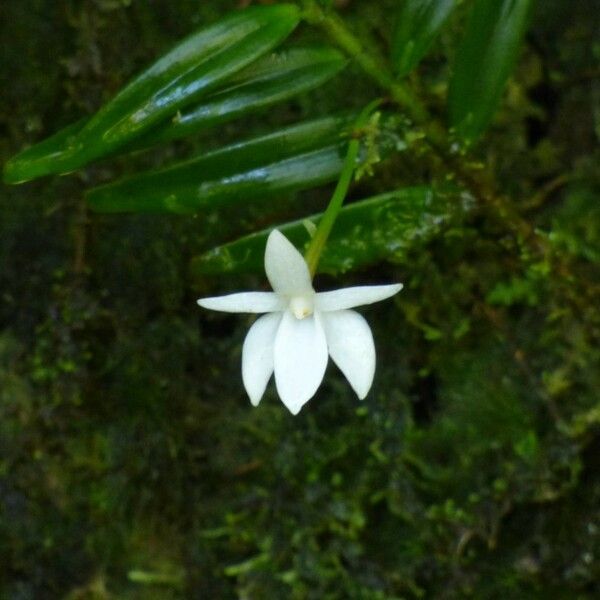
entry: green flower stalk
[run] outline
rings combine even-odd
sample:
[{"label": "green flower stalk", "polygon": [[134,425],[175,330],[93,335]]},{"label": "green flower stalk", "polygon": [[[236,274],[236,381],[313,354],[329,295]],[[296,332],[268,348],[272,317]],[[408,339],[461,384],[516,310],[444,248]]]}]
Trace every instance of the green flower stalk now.
[{"label": "green flower stalk", "polygon": [[[331,231],[341,209],[349,188],[358,161],[360,149],[360,135],[353,135],[349,143],[341,174],[331,199],[305,254],[305,258],[311,277],[315,275],[319,260]],[[359,133],[361,128],[366,125],[372,112],[381,104],[381,100],[377,99],[366,106],[361,112],[355,123],[353,131]]]}]

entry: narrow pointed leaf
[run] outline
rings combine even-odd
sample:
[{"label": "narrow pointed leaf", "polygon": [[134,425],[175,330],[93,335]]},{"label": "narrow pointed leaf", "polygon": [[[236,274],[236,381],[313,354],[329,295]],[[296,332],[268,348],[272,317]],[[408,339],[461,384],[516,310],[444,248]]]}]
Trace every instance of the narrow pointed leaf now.
[{"label": "narrow pointed leaf", "polygon": [[396,26],[392,42],[392,60],[397,73],[401,76],[408,74],[419,62],[424,56],[435,38],[441,30],[456,4],[456,0],[403,0],[397,15]]},{"label": "narrow pointed leaf", "polygon": [[464,38],[458,52],[449,91],[449,111],[451,124],[464,141],[474,141],[481,135],[490,122],[499,103],[507,80],[515,64],[526,29],[534,0],[475,0]]},{"label": "narrow pointed leaf", "polygon": [[325,118],[287,128],[265,136],[239,143],[175,165],[169,168],[143,174],[90,190],[86,197],[91,208],[99,212],[194,212],[207,207],[216,207],[234,202],[241,202],[319,185],[335,179],[341,170],[344,145],[341,132],[353,121],[351,116]]},{"label": "narrow pointed leaf", "polygon": [[143,134],[147,130],[213,91],[226,80],[272,49],[287,37],[297,24],[300,16],[298,8],[290,3],[270,6],[256,7],[233,13],[218,22],[191,35],[131,82],[86,123],[76,135],[68,139],[69,145],[62,149],[58,161],[47,155],[38,155],[37,161],[33,162],[31,152],[22,163],[18,154],[5,167],[4,177],[7,182],[21,182],[43,174],[70,172],[100,157],[106,156]]},{"label": "narrow pointed leaf", "polygon": [[117,144],[134,135],[142,129],[192,102],[265,53],[285,39],[298,23],[299,16],[297,8],[292,5],[276,5],[250,9],[227,17],[214,26],[185,41],[147,72],[133,82],[95,117],[82,132],[82,136],[94,131],[101,131],[103,139],[108,143]]},{"label": "narrow pointed leaf", "polygon": [[[334,274],[346,272],[391,257],[397,260],[402,258],[411,247],[430,239],[472,209],[471,202],[461,198],[453,189],[433,191],[430,187],[414,187],[395,191],[347,205],[341,210],[319,264],[319,272]],[[191,269],[194,276],[251,272],[262,273],[266,241],[271,229],[267,229],[213,249],[193,259]],[[299,249],[307,246],[309,238],[304,219],[276,226]],[[317,225],[322,215],[309,216],[310,221]]]},{"label": "narrow pointed leaf", "polygon": [[176,139],[223,123],[251,112],[265,108],[320,85],[338,73],[346,64],[344,57],[334,49],[325,47],[293,48],[263,57],[225,83],[225,87],[207,96],[199,104],[175,113],[168,121],[162,123],[134,142],[135,147],[146,147],[157,143]]},{"label": "narrow pointed leaf", "polygon": [[[148,181],[135,180],[119,188],[93,190],[86,196],[92,209],[98,212],[155,212],[194,213],[206,208],[217,208],[235,203],[267,198],[277,195],[318,186],[335,180],[341,171],[343,160],[341,144],[305,153],[230,176],[226,176],[212,181],[202,181],[196,172],[202,164],[190,165],[188,170],[177,173],[180,177],[175,186],[168,188],[163,185],[157,188],[148,185]],[[134,193],[125,194],[124,190],[128,188]]]},{"label": "narrow pointed leaf", "polygon": [[[118,149],[117,153],[139,150],[159,143],[181,138],[286,100],[298,94],[318,86],[337,74],[347,62],[339,52],[329,47],[297,47],[274,53],[260,59],[224,83],[224,87],[209,95],[198,105],[176,112],[172,118],[150,129],[148,133]],[[49,165],[60,171],[62,162],[71,160],[69,149],[76,141],[76,136],[90,119],[83,119],[19,154],[16,161],[9,162],[5,171],[6,183],[17,183],[47,174]],[[21,179],[21,171],[28,175]]]}]

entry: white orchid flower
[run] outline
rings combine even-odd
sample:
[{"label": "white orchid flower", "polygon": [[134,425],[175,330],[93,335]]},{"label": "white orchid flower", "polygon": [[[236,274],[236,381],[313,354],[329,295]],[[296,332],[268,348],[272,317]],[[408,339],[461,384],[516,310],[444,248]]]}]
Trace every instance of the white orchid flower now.
[{"label": "white orchid flower", "polygon": [[242,373],[243,383],[253,405],[259,404],[271,376],[274,371],[277,391],[283,403],[295,415],[316,392],[324,376],[329,354],[361,400],[366,396],[374,378],[376,359],[373,337],[369,325],[361,315],[349,309],[387,299],[401,290],[403,284],[351,287],[317,294],[313,288],[308,266],[301,254],[278,230],[273,230],[268,238],[265,253],[265,271],[274,292],[245,292],[216,297],[199,299],[198,304],[203,308],[227,312],[264,313],[251,327],[244,341],[242,353]]}]

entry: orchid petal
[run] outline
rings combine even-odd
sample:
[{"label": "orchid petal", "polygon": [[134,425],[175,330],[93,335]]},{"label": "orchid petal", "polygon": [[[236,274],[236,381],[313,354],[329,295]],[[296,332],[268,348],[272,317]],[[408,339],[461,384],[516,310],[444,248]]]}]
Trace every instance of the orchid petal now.
[{"label": "orchid petal", "polygon": [[366,286],[351,287],[327,292],[316,293],[315,301],[315,309],[321,311],[332,311],[343,310],[384,300],[398,293],[402,288],[403,284],[392,284],[388,285]]},{"label": "orchid petal", "polygon": [[242,352],[242,377],[244,385],[252,404],[257,407],[261,399],[274,369],[274,343],[277,331],[282,317],[282,313],[272,313],[264,315],[257,319],[250,329],[244,341]]},{"label": "orchid petal", "polygon": [[268,237],[265,253],[265,270],[270,283],[274,291],[279,295],[288,297],[309,294],[313,293],[311,278],[307,264],[300,253],[286,237],[277,230],[273,230]]},{"label": "orchid petal", "polygon": [[282,401],[294,415],[298,413],[302,407],[316,392],[323,378],[326,368],[328,359],[327,344],[320,318],[318,314],[302,319],[298,319],[289,311],[284,314],[276,336],[274,350],[274,363],[275,379],[278,393]]},{"label": "orchid petal", "polygon": [[242,313],[263,313],[281,311],[285,309],[285,303],[279,298],[277,294],[270,292],[242,292],[221,296],[198,299],[197,303],[202,307],[207,309],[225,312]]},{"label": "orchid petal", "polygon": [[371,387],[375,373],[376,357],[374,342],[371,330],[367,322],[358,312],[348,310],[325,313],[321,315],[323,326],[325,332],[330,356],[345,376],[360,399],[364,399]]}]

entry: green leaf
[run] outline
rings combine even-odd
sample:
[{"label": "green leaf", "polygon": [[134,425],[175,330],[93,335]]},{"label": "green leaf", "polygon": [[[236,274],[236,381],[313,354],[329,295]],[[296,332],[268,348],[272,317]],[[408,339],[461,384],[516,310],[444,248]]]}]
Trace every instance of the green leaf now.
[{"label": "green leaf", "polygon": [[440,31],[456,4],[455,0],[403,0],[397,16],[396,26],[392,42],[392,60],[396,70],[400,76],[406,75],[416,66],[426,53],[433,41]]},{"label": "green leaf", "polygon": [[94,132],[99,133],[107,144],[117,145],[129,139],[141,130],[191,103],[249,64],[285,39],[298,23],[299,12],[296,6],[286,4],[267,7],[257,7],[229,15],[216,24],[189,37],[130,84],[96,115],[81,133],[82,138]]},{"label": "green leaf", "polygon": [[69,171],[68,164],[71,158],[70,149],[75,143],[77,135],[89,120],[85,118],[67,126],[44,140],[24,150],[5,163],[3,175],[5,183],[12,184],[19,184],[49,174],[60,172],[65,173]]},{"label": "green leaf", "polygon": [[[150,129],[148,133],[118,149],[117,153],[139,150],[159,143],[177,139],[281,102],[320,85],[338,73],[347,62],[339,52],[332,48],[324,47],[292,48],[259,59],[241,72],[225,82],[225,87],[209,95],[199,104],[189,109],[178,111],[168,120]],[[57,166],[69,152],[69,147],[76,142],[76,136],[90,119],[83,119],[21,153],[17,156],[19,169],[34,173],[35,165],[43,165],[43,171],[35,176],[47,174],[48,161]],[[6,174],[16,174],[11,163],[7,168]],[[14,179],[8,183],[19,183]]]},{"label": "green leaf", "polygon": [[86,197],[91,208],[99,212],[167,212],[190,213],[209,207],[214,208],[235,202],[241,202],[312,187],[335,180],[341,169],[345,144],[342,135],[344,128],[352,124],[354,116],[326,117],[325,118],[289,127],[261,137],[235,144],[163,169],[143,174],[90,190]]},{"label": "green leaf", "polygon": [[449,91],[449,105],[450,121],[460,138],[470,142],[476,140],[483,132],[491,120],[501,98],[505,84],[514,66],[527,25],[533,4],[533,0],[476,0],[467,25],[466,33],[458,52]]},{"label": "green leaf", "polygon": [[286,100],[300,93],[320,85],[338,73],[347,62],[341,53],[329,47],[313,47],[311,48],[291,48],[260,59],[226,82],[225,87],[208,96],[197,106],[175,113],[171,119],[150,130],[148,134],[134,142],[135,147],[146,147],[157,143],[176,139],[225,122],[235,118]]},{"label": "green leaf", "polygon": [[44,174],[69,172],[83,166],[93,160],[110,154],[160,122],[170,117],[214,90],[227,79],[272,49],[288,36],[298,23],[300,16],[298,8],[290,3],[270,6],[256,7],[233,13],[218,22],[191,35],[131,82],[82,127],[74,136],[68,138],[69,144],[52,158],[47,155],[37,155],[38,161],[31,161],[36,154],[15,157],[5,166],[4,177],[7,182],[14,183],[28,180]]},{"label": "green leaf", "polygon": [[[342,207],[319,264],[319,271],[334,274],[341,273],[391,257],[397,260],[401,259],[411,247],[432,237],[451,222],[455,215],[469,210],[469,204],[461,204],[453,190],[439,191],[424,186],[403,189],[367,199]],[[230,273],[264,272],[264,251],[267,237],[272,227],[216,248],[193,259],[191,269],[194,276]],[[305,224],[307,218],[277,226],[299,249],[309,244],[309,236]],[[307,219],[317,224],[323,215],[317,214]]]}]

